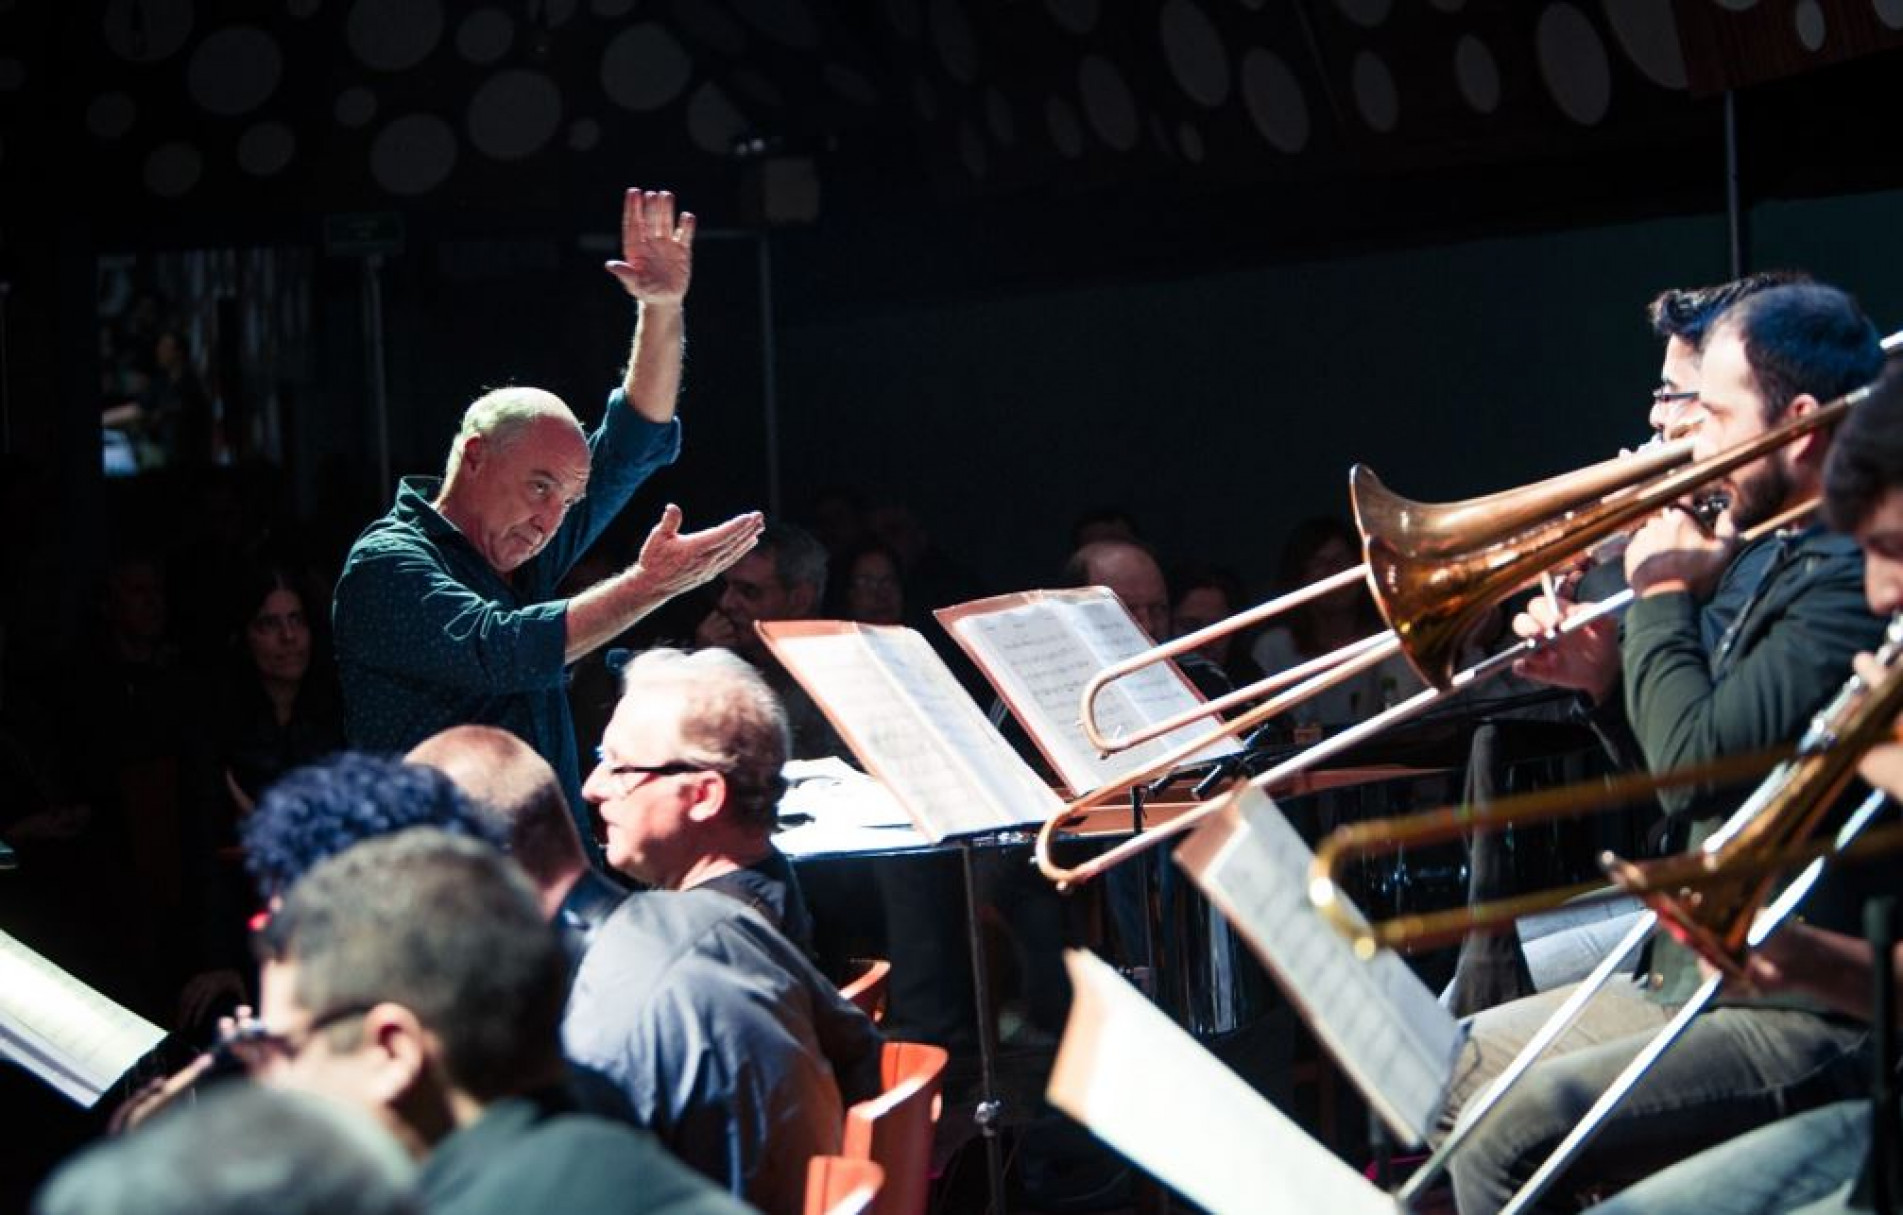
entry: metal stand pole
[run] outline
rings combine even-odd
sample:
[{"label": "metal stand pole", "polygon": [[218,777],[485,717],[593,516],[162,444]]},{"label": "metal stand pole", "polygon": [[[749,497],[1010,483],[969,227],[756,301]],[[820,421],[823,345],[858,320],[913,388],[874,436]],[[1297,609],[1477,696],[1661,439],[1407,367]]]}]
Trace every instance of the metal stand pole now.
[{"label": "metal stand pole", "polygon": [[365,347],[367,384],[374,423],[379,478],[378,485],[385,487],[393,487],[387,385],[385,361],[385,339],[380,275],[383,262],[382,253],[372,253],[363,258],[360,278],[363,332]]},{"label": "metal stand pole", "polygon": [[1864,1173],[1857,1190],[1868,1197],[1870,1209],[1881,1215],[1896,1215],[1898,1199],[1899,1116],[1895,1078],[1896,1055],[1894,946],[1895,942],[1895,898],[1886,896],[1869,900],[1864,909],[1864,932],[1872,948],[1874,994],[1872,1010],[1874,1025],[1872,1108],[1870,1146]]},{"label": "metal stand pole", "polygon": [[757,266],[760,307],[762,373],[762,398],[766,451],[767,504],[770,514],[779,515],[784,509],[782,492],[777,384],[777,363],[772,262],[770,252],[770,232],[762,230],[757,239]]},{"label": "metal stand pole", "polygon": [[984,1142],[991,1211],[998,1215],[1006,1214],[1003,1152],[1000,1134],[1002,1129],[1003,1103],[998,1094],[996,1079],[996,1035],[990,1014],[991,996],[988,971],[988,956],[979,917],[979,904],[973,841],[964,837],[959,843],[967,908],[968,945],[973,973],[973,986],[981,1068],[981,1095],[973,1116]]},{"label": "metal stand pole", "polygon": [[0,277],[0,452],[10,453],[13,448],[11,420],[11,394],[10,390],[11,372],[10,354],[8,346],[8,309],[12,284],[9,280]]},{"label": "metal stand pole", "polygon": [[1745,219],[1741,197],[1740,165],[1738,143],[1737,104],[1735,92],[1727,90],[1724,96],[1724,131],[1725,177],[1730,273],[1734,279],[1744,275],[1746,262],[1746,242]]}]

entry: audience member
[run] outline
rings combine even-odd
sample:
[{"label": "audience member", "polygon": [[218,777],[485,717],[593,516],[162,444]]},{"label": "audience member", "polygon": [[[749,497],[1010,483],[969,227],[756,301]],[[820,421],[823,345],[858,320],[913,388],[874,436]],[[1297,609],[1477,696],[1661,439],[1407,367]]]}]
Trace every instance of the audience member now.
[{"label": "audience member", "polygon": [[[1113,591],[1152,641],[1164,642],[1172,637],[1170,592],[1158,561],[1149,548],[1135,541],[1113,539],[1088,542],[1069,557],[1063,572],[1063,586],[1103,586]],[[1233,689],[1220,668],[1195,651],[1175,659],[1176,665],[1204,696],[1212,699]]]},{"label": "audience member", "polygon": [[796,889],[784,883],[791,873],[768,842],[786,739],[785,722],[761,676],[729,653],[658,651],[637,656],[585,791],[606,826],[606,853],[615,867],[662,889],[630,897],[604,922],[577,973],[563,1034],[572,1059],[608,1074],[623,1087],[641,1121],[682,1159],[769,1213],[799,1211],[809,1157],[837,1151],[844,1106],[878,1091],[879,1035],[775,924],[787,922]]},{"label": "audience member", "polygon": [[535,885],[545,915],[558,925],[573,960],[578,961],[599,925],[628,892],[589,865],[552,767],[521,740],[497,727],[455,726],[427,739],[405,755],[406,762],[433,767],[448,776],[467,796],[498,814],[507,829],[509,852]]},{"label": "audience member", "polygon": [[832,560],[836,562],[868,540],[865,521],[865,507],[862,495],[852,489],[841,486],[833,486],[816,492],[802,517],[808,522],[810,532],[823,544]]},{"label": "audience member", "polygon": [[757,623],[815,618],[824,599],[827,576],[827,551],[810,535],[795,525],[777,522],[766,527],[754,549],[725,572],[717,605],[696,631],[696,643],[703,647],[724,647],[741,655],[760,671],[783,706],[791,729],[791,757],[803,759],[846,754],[845,746],[810,696],[773,656],[753,626]]},{"label": "audience member", "polygon": [[422,1165],[419,1192],[433,1215],[518,1215],[525,1211],[727,1211],[741,1208],[666,1155],[650,1138],[620,1124],[573,1111],[566,1094],[559,1036],[567,969],[562,950],[519,870],[489,846],[430,828],[418,828],[359,844],[318,864],[293,887],[261,936],[261,1033],[244,1040],[247,1063],[267,1083],[336,1096],[368,1110]]},{"label": "audience member", "polygon": [[[1386,628],[1364,583],[1359,582],[1318,597],[1284,614],[1257,636],[1250,655],[1265,676],[1285,671]],[[1296,706],[1280,720],[1293,725],[1341,726],[1358,722],[1420,689],[1422,683],[1403,659],[1397,656],[1337,684]],[[1295,527],[1282,548],[1274,593],[1285,596],[1360,564],[1360,538],[1353,528],[1337,518],[1323,516],[1306,519]]]},{"label": "audience member", "polygon": [[[1240,578],[1229,570],[1211,567],[1188,571],[1173,580],[1173,596],[1171,608],[1171,638],[1179,638],[1228,619],[1247,608]],[[1262,675],[1238,633],[1230,633],[1198,647],[1194,652],[1220,669],[1231,684],[1240,687],[1256,682]]]},{"label": "audience member", "polygon": [[65,1164],[38,1195],[34,1215],[256,1215],[422,1215],[423,1206],[414,1193],[416,1166],[387,1133],[350,1107],[325,1097],[234,1082],[223,1084],[191,1104],[170,1110],[136,1133],[103,1142]]},{"label": "audience member", "polygon": [[847,552],[836,564],[841,576],[835,580],[829,599],[829,615],[838,619],[881,625],[907,624],[907,605],[900,562],[895,551],[876,541],[865,541]]},{"label": "audience member", "polygon": [[319,642],[321,616],[314,621],[307,607],[316,601],[286,567],[269,563],[250,566],[225,609],[227,639],[224,666],[214,687],[209,756],[199,763],[193,798],[184,810],[189,898],[198,911],[199,973],[187,984],[180,1001],[180,1026],[198,1026],[214,1013],[231,1011],[219,1002],[247,999],[241,973],[250,970],[242,927],[255,901],[241,870],[237,827],[267,787],[288,771],[343,748],[342,710],[328,653]]}]

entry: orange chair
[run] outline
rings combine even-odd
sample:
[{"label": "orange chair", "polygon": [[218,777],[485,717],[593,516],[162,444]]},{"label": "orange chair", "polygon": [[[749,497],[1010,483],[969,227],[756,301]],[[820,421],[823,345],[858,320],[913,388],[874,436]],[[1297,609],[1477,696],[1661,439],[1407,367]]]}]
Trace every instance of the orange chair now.
[{"label": "orange chair", "polygon": [[882,1166],[886,1180],[871,1208],[873,1215],[921,1215],[925,1211],[930,1174],[934,1128],[940,1112],[940,1089],[949,1054],[943,1049],[932,1045],[888,1041],[882,1048],[881,1067],[883,1090],[879,1096],[853,1105],[847,1110],[841,1154],[849,1158],[872,1161]]},{"label": "orange chair", "polygon": [[853,979],[840,988],[841,995],[861,1010],[876,1024],[882,1021],[885,1013],[891,963],[882,959],[858,960],[863,969]]},{"label": "orange chair", "polygon": [[809,1163],[803,1215],[867,1215],[878,1198],[884,1178],[883,1169],[876,1163],[837,1156],[821,1155],[812,1157]]}]

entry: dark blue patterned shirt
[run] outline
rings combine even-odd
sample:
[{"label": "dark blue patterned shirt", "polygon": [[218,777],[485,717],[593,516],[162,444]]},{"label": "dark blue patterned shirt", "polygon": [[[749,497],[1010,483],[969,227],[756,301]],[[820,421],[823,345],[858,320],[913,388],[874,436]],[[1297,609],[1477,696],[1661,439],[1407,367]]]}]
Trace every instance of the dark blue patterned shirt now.
[{"label": "dark blue patterned shirt", "polygon": [[399,753],[449,726],[474,722],[507,729],[534,747],[554,768],[587,839],[592,839],[580,794],[580,772],[566,692],[566,601],[555,597],[561,579],[654,471],[676,459],[680,445],[679,423],[654,424],[634,412],[618,388],[610,395],[604,423],[589,437],[591,469],[587,492],[543,550],[505,580],[431,504],[440,489],[440,478],[404,478],[391,511],[366,529],[352,547],[336,590],[333,608],[336,651],[346,710],[346,735],[353,748]]}]

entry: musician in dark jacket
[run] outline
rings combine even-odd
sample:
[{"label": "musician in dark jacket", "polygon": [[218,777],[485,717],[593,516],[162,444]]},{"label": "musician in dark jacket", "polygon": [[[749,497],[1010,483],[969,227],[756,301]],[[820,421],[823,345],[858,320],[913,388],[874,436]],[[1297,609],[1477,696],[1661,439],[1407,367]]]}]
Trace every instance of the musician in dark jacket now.
[{"label": "musician in dark jacket", "polygon": [[[1870,1207],[1857,1199],[1857,1183],[1890,1145],[1872,1142],[1872,1102],[1858,1099],[1829,1104],[1773,1123],[1695,1156],[1629,1189],[1598,1209],[1612,1215],[1749,1215],[1765,1211],[1801,1211],[1808,1215],[1837,1215]],[[1825,503],[1831,525],[1854,536],[1866,555],[1865,592],[1870,611],[1896,619],[1903,610],[1903,372],[1888,370],[1877,394],[1856,409],[1835,438],[1826,472]],[[1872,1017],[1874,953],[1864,938],[1803,923],[1789,923],[1746,960],[1746,990],[1798,994],[1860,1021]],[[1903,744],[1885,741],[1864,755],[1860,775],[1891,798],[1903,798]],[[1903,873],[1903,861],[1893,855],[1857,863],[1852,873],[1893,894]],[[1856,668],[1866,687],[1876,688],[1900,673],[1897,654],[1858,656]],[[1903,949],[1892,960],[1892,974],[1903,974]]]},{"label": "musician in dark jacket", "polygon": [[[1656,773],[1792,742],[1849,676],[1851,655],[1875,645],[1881,626],[1861,600],[1862,561],[1853,544],[1812,527],[1741,550],[1763,564],[1746,582],[1726,573],[1740,558],[1739,537],[1817,496],[1830,440],[1825,429],[1785,444],[1722,478],[1730,505],[1715,532],[1704,531],[1684,509],[1667,509],[1637,531],[1625,556],[1627,579],[1639,597],[1625,619],[1621,644],[1625,708],[1647,766]],[[1842,1018],[1794,1008],[1726,1007],[1698,1020],[1570,1166],[1556,1192],[1629,1180],[1792,1110],[1827,1102],[1857,1090],[1864,1074],[1865,1029]],[[1764,433],[1874,379],[1883,364],[1876,333],[1849,297],[1831,288],[1806,283],[1763,292],[1727,311],[1706,335],[1701,355],[1695,454],[1705,458]],[[1683,951],[1660,945],[1634,984],[1616,980],[1595,997],[1574,1029],[1514,1087],[1451,1163],[1457,1198],[1464,1215],[1497,1211],[1680,1005],[1697,975]],[[1455,1079],[1446,1125],[1484,1080],[1495,1074],[1570,990],[1562,989],[1481,1013]],[[1740,789],[1706,784],[1680,789],[1662,801],[1669,836],[1696,844],[1743,800]],[[1736,598],[1736,613],[1714,637],[1706,634],[1702,612],[1722,590]]]}]

